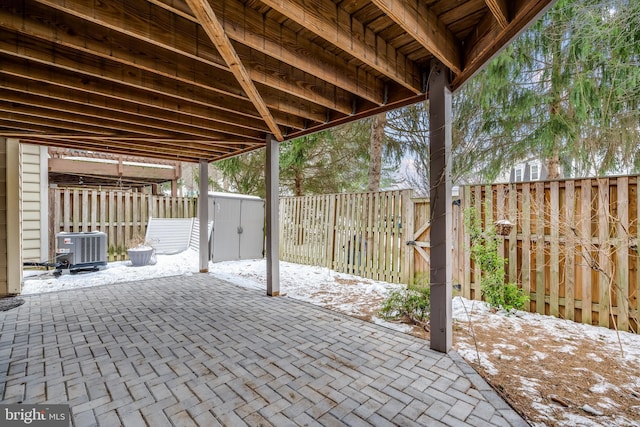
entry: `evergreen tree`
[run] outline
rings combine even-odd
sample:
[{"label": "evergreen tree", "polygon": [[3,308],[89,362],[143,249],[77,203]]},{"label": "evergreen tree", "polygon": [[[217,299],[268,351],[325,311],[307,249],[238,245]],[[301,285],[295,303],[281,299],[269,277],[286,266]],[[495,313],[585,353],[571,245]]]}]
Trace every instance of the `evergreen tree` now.
[{"label": "evergreen tree", "polygon": [[[369,163],[368,142],[369,144],[368,122],[361,121],[283,142],[280,147],[280,185],[282,195],[303,195],[363,191],[367,184],[367,172]],[[225,191],[232,191],[264,197],[265,193],[264,173],[265,165],[265,150],[258,150],[215,163],[216,167],[222,172],[223,178],[222,182],[217,184],[216,188]]]},{"label": "evergreen tree", "polygon": [[[531,157],[545,161],[550,177],[569,176],[631,172],[640,171],[640,105],[640,2],[629,0],[584,1],[560,0],[543,18],[517,39],[453,96],[453,182],[491,182],[502,170]],[[423,103],[388,114],[390,136],[405,146],[405,155],[416,171],[412,186],[424,193],[428,190],[428,117]]]},{"label": "evergreen tree", "polygon": [[266,195],[265,173],[266,157],[266,151],[261,149],[220,161],[213,164],[215,168],[221,172],[222,176],[221,182],[214,182],[213,186],[216,190],[258,196],[264,198]]},{"label": "evergreen tree", "polygon": [[562,169],[569,175],[603,174],[625,170],[638,170],[640,160],[637,149],[640,124],[638,105],[640,98],[640,32],[640,2],[630,0],[586,1],[560,0],[547,14],[513,43],[457,94],[455,127],[461,130],[457,136],[471,139],[464,142],[479,159],[486,161],[485,175],[491,180],[505,166],[532,155],[542,158],[546,163],[550,178],[559,177]]},{"label": "evergreen tree", "polygon": [[371,122],[369,160],[368,182],[367,191],[372,192],[380,191],[380,183],[382,170],[383,154],[383,148],[385,141],[385,127],[387,124],[387,120],[386,113],[381,113],[372,117]]}]

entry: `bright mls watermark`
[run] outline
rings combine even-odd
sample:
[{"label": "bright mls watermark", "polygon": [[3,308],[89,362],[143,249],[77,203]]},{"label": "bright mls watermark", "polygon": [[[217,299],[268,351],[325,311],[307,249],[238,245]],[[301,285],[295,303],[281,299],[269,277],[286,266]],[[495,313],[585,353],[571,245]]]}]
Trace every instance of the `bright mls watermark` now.
[{"label": "bright mls watermark", "polygon": [[68,427],[70,424],[70,409],[69,405],[59,404],[51,405],[37,404],[33,405],[27,404],[14,404],[4,405],[0,405],[0,426],[6,427],[15,426],[57,427]]}]

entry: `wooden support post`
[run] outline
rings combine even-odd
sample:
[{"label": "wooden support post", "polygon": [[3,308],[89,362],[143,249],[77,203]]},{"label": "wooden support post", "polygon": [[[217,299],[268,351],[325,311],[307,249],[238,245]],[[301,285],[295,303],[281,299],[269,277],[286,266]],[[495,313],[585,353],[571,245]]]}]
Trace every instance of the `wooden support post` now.
[{"label": "wooden support post", "polygon": [[269,134],[266,139],[266,237],[267,285],[267,296],[278,296],[280,292],[279,283],[279,217],[278,213],[279,201],[279,143]]},{"label": "wooden support post", "polygon": [[199,165],[199,198],[198,205],[199,229],[199,269],[200,273],[208,273],[209,250],[208,221],[208,162],[205,160],[200,160]]},{"label": "wooden support post", "polygon": [[452,346],[452,242],[451,191],[451,149],[452,141],[451,118],[451,94],[445,66],[435,60],[432,64],[429,85],[430,166],[431,258],[430,272],[431,292],[431,335],[430,348],[447,354]]},{"label": "wooden support post", "polygon": [[177,179],[173,179],[172,181],[171,179],[171,196],[173,197],[177,197],[178,195],[178,181]]}]

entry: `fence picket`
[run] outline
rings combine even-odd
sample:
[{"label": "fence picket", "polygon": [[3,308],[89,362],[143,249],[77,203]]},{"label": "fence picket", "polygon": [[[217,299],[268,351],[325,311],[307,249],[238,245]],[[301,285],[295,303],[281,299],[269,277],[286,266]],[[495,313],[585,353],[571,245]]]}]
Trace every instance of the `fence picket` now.
[{"label": "fence picket", "polygon": [[80,197],[79,192],[73,192],[71,196],[72,203],[71,208],[72,206],[72,224],[73,230],[80,230],[80,223],[81,219],[80,214],[80,203],[79,201]]},{"label": "fence picket", "polygon": [[[473,299],[478,299],[479,301],[482,297],[481,283],[482,273],[479,263],[474,263],[474,278],[472,286],[473,286]],[[486,187],[476,186],[475,189],[474,208],[476,209],[481,217],[487,205],[482,201],[487,199],[482,197],[484,193],[486,196]],[[471,253],[469,256],[471,257]]]},{"label": "fence picket", "polygon": [[549,221],[550,225],[550,267],[549,314],[557,317],[559,313],[560,279],[560,253],[559,249],[560,207],[560,190],[558,181],[552,181],[550,184],[550,217]]},{"label": "fence picket", "polygon": [[592,324],[593,320],[593,301],[591,260],[592,256],[592,224],[593,220],[592,209],[593,200],[592,195],[592,184],[590,179],[585,179],[581,181],[581,202],[580,227],[582,278],[581,276],[582,290],[582,306],[581,310],[582,322],[586,324]]},{"label": "fence picket", "polygon": [[563,222],[564,226],[561,231],[565,231],[564,256],[564,317],[569,320],[574,320],[575,312],[575,274],[576,270],[575,266],[576,252],[575,238],[571,235],[572,231],[572,227],[575,227],[575,181],[565,181],[564,206],[564,217]]},{"label": "fence picket", "polygon": [[[494,216],[491,220],[492,221],[486,224],[493,225],[495,221],[498,221],[506,219],[505,210],[505,186],[501,184],[497,184],[495,194],[496,192],[495,218]],[[498,246],[498,254],[501,258],[505,258],[505,244],[506,239],[502,237],[502,242]]]},{"label": "fence picket", "polygon": [[63,231],[68,233],[71,229],[71,224],[70,222],[72,217],[71,206],[70,191],[67,189],[65,189],[63,195],[63,213],[62,215],[64,223],[63,226]]},{"label": "fence picket", "polygon": [[508,210],[507,219],[513,224],[508,239],[508,266],[509,282],[517,282],[518,258],[518,241],[517,237],[518,233],[518,222],[517,197],[516,186],[512,184],[508,188]]},{"label": "fence picket", "polygon": [[629,291],[630,307],[634,309],[635,313],[629,313],[631,314],[636,333],[640,333],[640,251],[639,245],[640,241],[640,178],[636,176],[635,185],[632,189],[635,193],[635,197],[630,197],[630,201],[635,207],[635,221],[633,223],[636,230],[635,235],[630,233],[631,241],[631,246],[633,249],[635,261],[635,281],[631,285],[635,285],[635,289],[630,289]]},{"label": "fence picket", "polygon": [[617,272],[616,305],[618,307],[616,319],[618,328],[625,331],[629,329],[629,239],[630,235],[629,230],[629,178],[620,176],[617,180],[617,222],[615,217],[617,239],[616,250],[617,263],[616,268]]},{"label": "fence picket", "polygon": [[598,275],[599,299],[599,326],[609,327],[611,311],[610,310],[610,288],[612,279],[609,258],[609,247],[610,241],[609,224],[610,214],[609,209],[610,207],[609,178],[602,178],[597,180],[598,190],[598,208],[597,212],[599,245],[598,256],[598,265],[602,273]]},{"label": "fence picket", "polygon": [[[524,294],[530,298],[531,296],[531,187],[529,183],[524,183],[522,187],[522,208],[519,220],[521,224],[522,243],[521,260],[521,287]],[[525,305],[525,310],[529,311],[531,308],[531,302],[527,301]]]},{"label": "fence picket", "polygon": [[546,292],[545,279],[545,198],[544,182],[536,182],[534,186],[535,188],[535,204],[536,222],[535,226],[536,240],[535,249],[536,271],[535,275],[536,279],[536,312],[540,314],[545,314],[545,296]]},{"label": "fence picket", "polygon": [[90,217],[91,225],[91,231],[95,230],[96,229],[94,228],[99,226],[97,221],[98,207],[98,194],[97,190],[93,189],[90,194],[91,205],[91,213]]},{"label": "fence picket", "polygon": [[89,202],[88,200],[89,196],[89,192],[87,189],[83,189],[81,194],[82,198],[81,213],[81,231],[85,232],[89,232]]}]

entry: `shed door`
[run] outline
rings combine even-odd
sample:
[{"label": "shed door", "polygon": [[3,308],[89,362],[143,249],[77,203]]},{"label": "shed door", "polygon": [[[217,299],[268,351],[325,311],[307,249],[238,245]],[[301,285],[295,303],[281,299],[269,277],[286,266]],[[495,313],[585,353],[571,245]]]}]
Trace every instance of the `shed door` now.
[{"label": "shed door", "polygon": [[221,198],[213,200],[213,219],[212,260],[213,262],[231,260],[237,260],[240,252],[240,240],[238,236],[239,228],[241,224],[240,220],[241,216],[241,201],[237,199],[225,198]]},{"label": "shed door", "polygon": [[260,200],[243,200],[242,205],[242,215],[241,220],[242,232],[240,235],[240,248],[239,259],[255,259],[263,257],[264,237],[264,201]]}]

